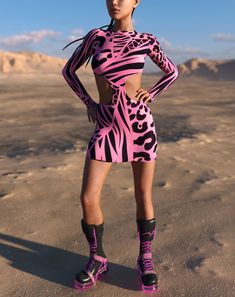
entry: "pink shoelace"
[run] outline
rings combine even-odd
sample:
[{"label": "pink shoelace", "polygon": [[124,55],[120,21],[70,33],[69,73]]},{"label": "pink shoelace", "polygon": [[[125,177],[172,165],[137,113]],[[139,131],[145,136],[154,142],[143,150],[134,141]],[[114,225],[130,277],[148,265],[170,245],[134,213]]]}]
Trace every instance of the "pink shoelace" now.
[{"label": "pink shoelace", "polygon": [[[141,260],[143,264],[144,271],[149,270],[153,270],[154,268],[152,258],[141,258]],[[141,241],[141,244],[143,248],[144,253],[151,253],[151,241],[149,240],[147,241]],[[143,233],[141,234],[148,235],[154,238],[156,233],[156,227],[154,230],[149,232]],[[140,239],[139,233],[138,231],[138,235]]]},{"label": "pink shoelace", "polygon": [[97,251],[97,243],[95,229],[93,231],[93,237],[94,241],[90,242],[89,241],[90,251],[90,257],[85,267],[86,272],[88,270],[90,270],[91,271],[95,263],[95,261],[93,257],[93,256]]},{"label": "pink shoelace", "polygon": [[143,265],[142,263],[144,271],[152,270],[154,269],[153,265],[152,258],[147,259],[143,258],[142,257],[142,261]]}]

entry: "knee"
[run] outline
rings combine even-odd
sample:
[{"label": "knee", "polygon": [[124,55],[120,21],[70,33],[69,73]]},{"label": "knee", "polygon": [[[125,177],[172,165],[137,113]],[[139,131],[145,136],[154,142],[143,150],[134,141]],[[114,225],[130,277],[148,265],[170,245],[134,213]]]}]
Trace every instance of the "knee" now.
[{"label": "knee", "polygon": [[99,206],[100,195],[97,193],[82,193],[80,197],[81,203],[83,207],[89,208],[91,209]]}]

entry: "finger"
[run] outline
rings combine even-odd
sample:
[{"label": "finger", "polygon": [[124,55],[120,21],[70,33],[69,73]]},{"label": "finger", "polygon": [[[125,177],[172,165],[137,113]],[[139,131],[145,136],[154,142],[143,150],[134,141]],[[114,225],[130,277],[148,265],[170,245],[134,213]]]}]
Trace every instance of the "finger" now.
[{"label": "finger", "polygon": [[137,95],[139,100],[143,100],[143,98],[145,98],[147,94],[147,98],[148,96],[148,92],[146,90],[142,90],[142,91],[137,94],[139,95]]},{"label": "finger", "polygon": [[147,91],[147,95],[146,93],[144,99],[143,97],[143,102],[147,103],[148,102],[152,99],[151,98],[148,92]]},{"label": "finger", "polygon": [[137,92],[145,89],[141,88],[138,88],[140,89],[137,89]]},{"label": "finger", "polygon": [[137,100],[139,100],[142,93],[143,93],[143,89],[138,89],[136,94],[135,97],[139,99]]},{"label": "finger", "polygon": [[136,91],[137,95],[136,93],[137,96],[144,90],[141,88]]},{"label": "finger", "polygon": [[145,102],[143,103],[148,103],[146,102],[150,101],[151,97],[150,99],[150,93],[149,95],[148,91],[144,91],[141,93],[139,93],[139,100]]}]

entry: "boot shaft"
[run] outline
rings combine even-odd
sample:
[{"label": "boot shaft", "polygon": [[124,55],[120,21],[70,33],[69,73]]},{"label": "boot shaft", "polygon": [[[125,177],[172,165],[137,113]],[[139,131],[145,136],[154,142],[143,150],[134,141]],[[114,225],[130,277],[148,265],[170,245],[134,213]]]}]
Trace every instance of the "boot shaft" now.
[{"label": "boot shaft", "polygon": [[156,218],[154,218],[149,220],[141,219],[143,220],[138,219],[136,220],[137,224],[137,234],[138,238],[140,241],[140,245],[139,254],[148,253],[152,252],[151,251],[151,243],[155,237],[156,235]]},{"label": "boot shaft", "polygon": [[81,223],[82,229],[84,233],[88,238],[93,238],[96,234],[96,236],[98,235],[102,235],[104,230],[104,222],[98,225],[94,224],[87,224],[84,219],[81,219]]},{"label": "boot shaft", "polygon": [[136,220],[137,224],[137,227],[138,237],[144,241],[148,240],[152,240],[155,238],[156,232],[156,218],[153,218],[149,220],[142,219],[138,219]]},{"label": "boot shaft", "polygon": [[86,237],[89,245],[90,251],[90,255],[97,254],[103,257],[105,257],[105,255],[102,244],[102,240],[104,229],[104,222],[98,225],[94,224],[88,224],[83,220],[85,219],[81,219],[81,222],[82,230]]}]

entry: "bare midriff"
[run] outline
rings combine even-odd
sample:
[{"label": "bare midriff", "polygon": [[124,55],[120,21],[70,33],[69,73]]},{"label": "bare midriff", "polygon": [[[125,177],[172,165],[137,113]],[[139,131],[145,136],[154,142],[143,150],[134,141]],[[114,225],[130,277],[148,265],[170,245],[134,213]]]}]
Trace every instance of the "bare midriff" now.
[{"label": "bare midriff", "polygon": [[[99,95],[99,103],[102,104],[107,104],[111,102],[112,98],[113,92],[112,88],[108,82],[103,76],[94,74]],[[137,94],[137,90],[141,87],[141,81],[142,73],[138,73],[128,77],[128,78],[125,85],[126,93],[132,100],[136,100],[137,102],[138,98],[134,96]]]}]

